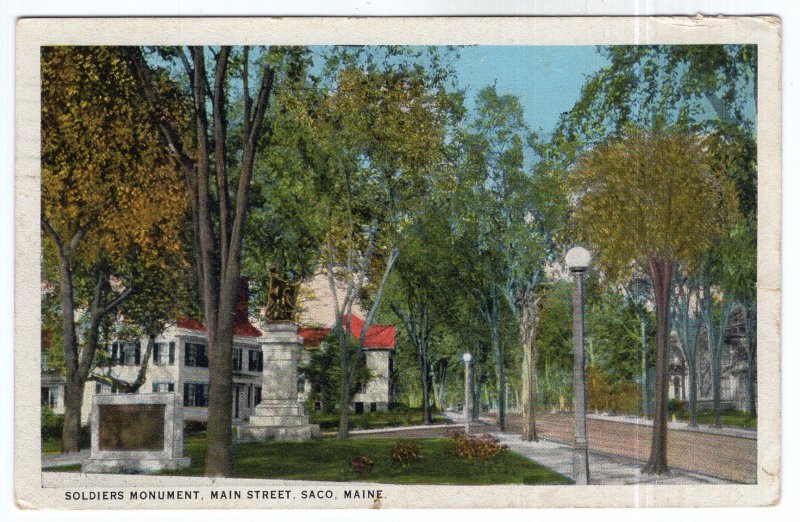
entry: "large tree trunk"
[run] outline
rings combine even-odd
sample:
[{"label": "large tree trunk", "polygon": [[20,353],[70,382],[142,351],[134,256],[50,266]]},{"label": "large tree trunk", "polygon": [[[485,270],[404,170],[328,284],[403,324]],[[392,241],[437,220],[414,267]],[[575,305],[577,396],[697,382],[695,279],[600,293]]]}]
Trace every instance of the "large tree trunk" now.
[{"label": "large tree trunk", "polygon": [[538,354],[532,339],[526,339],[524,350],[525,366],[525,378],[523,382],[523,408],[524,412],[523,433],[523,440],[532,441],[538,441],[538,434],[536,428],[535,413],[537,398],[536,390],[537,386],[537,362]]},{"label": "large tree trunk", "polygon": [[714,418],[714,427],[721,428],[721,418],[720,414],[721,406],[721,352],[712,348],[711,374],[712,380],[712,399]]},{"label": "large tree trunk", "polygon": [[747,390],[748,414],[752,417],[757,417],[757,391],[756,387],[757,363],[757,352],[756,331],[757,325],[754,312],[749,306],[745,306],[745,321],[747,332],[747,349],[748,369]]},{"label": "large tree trunk", "polygon": [[423,348],[418,351],[419,357],[421,384],[422,388],[423,416],[423,420],[424,424],[431,424],[432,420],[430,400],[431,392],[430,394],[431,382],[427,361],[427,348]]},{"label": "large tree trunk", "polygon": [[472,412],[472,420],[478,420],[480,417],[482,398],[482,394],[485,377],[484,373],[481,368],[479,373],[477,365],[473,361],[473,389]]},{"label": "large tree trunk", "polygon": [[505,431],[506,423],[506,377],[500,335],[499,324],[494,324],[492,330],[492,344],[494,359],[495,370],[497,379],[497,395],[498,425],[500,431]]},{"label": "large tree trunk", "polygon": [[668,406],[669,366],[669,339],[670,331],[669,317],[672,275],[672,263],[669,259],[651,254],[648,259],[648,264],[653,286],[655,301],[657,349],[654,417],[652,433],[651,452],[648,462],[642,472],[661,475],[669,473],[667,462],[667,436]]},{"label": "large tree trunk", "polygon": [[641,328],[642,362],[642,380],[643,392],[642,396],[643,404],[643,412],[646,416],[651,414],[653,401],[652,392],[652,386],[650,374],[650,357],[647,330],[647,318],[643,311],[640,316]]},{"label": "large tree trunk", "polygon": [[62,314],[62,332],[64,344],[64,361],[66,373],[65,380],[65,404],[64,422],[62,430],[62,452],[78,452],[80,448],[80,425],[84,383],[78,374],[78,362],[79,355],[77,339],[75,328],[75,316],[74,293],[69,258],[62,255],[60,259],[59,273],[60,279],[60,295]]},{"label": "large tree trunk", "polygon": [[[244,48],[242,64],[243,110],[241,116],[241,133],[237,139],[241,152],[241,161],[233,199],[229,188],[227,139],[228,109],[226,102],[227,68],[232,48],[223,45],[215,54],[214,79],[213,86],[208,85],[204,47],[195,46],[190,49],[194,68],[187,70],[192,91],[194,129],[195,133],[193,147],[186,147],[179,126],[163,102],[152,73],[140,49],[131,49],[130,56],[138,78],[155,110],[157,125],[165,143],[173,153],[186,178],[191,204],[197,270],[208,337],[210,389],[205,476],[231,476],[233,467],[232,456],[232,368],[233,320],[241,273],[241,251],[247,212],[249,188],[258,144],[261,137],[264,119],[272,91],[274,71],[271,61],[263,59],[260,85],[254,107],[250,96],[248,47]],[[210,89],[213,124],[213,144],[209,136],[208,106],[206,95]],[[213,169],[210,150],[213,145]]]},{"label": "large tree trunk", "polygon": [[698,376],[696,360],[696,354],[694,362],[688,362],[689,372],[689,404],[691,416],[690,425],[694,427],[698,427],[697,402],[697,394],[698,390],[697,381]]},{"label": "large tree trunk", "polygon": [[340,413],[337,437],[340,440],[346,440],[349,436],[349,416],[350,398],[350,378],[349,373],[350,363],[350,352],[348,342],[348,338],[345,333],[345,326],[341,325],[338,336],[341,350],[340,356],[342,377],[340,385],[340,396],[339,401]]},{"label": "large tree trunk", "polygon": [[220,288],[220,304],[217,328],[208,330],[209,354],[209,411],[207,427],[206,476],[217,476],[226,477],[231,476],[233,469],[232,404],[232,355],[233,333],[234,299],[226,298],[227,294],[238,294],[238,284],[232,291],[228,288]]}]

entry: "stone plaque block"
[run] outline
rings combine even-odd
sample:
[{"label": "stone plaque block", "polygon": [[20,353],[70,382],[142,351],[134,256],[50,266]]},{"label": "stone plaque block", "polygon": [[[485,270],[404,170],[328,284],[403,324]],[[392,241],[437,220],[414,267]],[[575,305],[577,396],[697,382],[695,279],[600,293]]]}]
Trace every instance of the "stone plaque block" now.
[{"label": "stone plaque block", "polygon": [[91,454],[82,465],[82,471],[89,473],[134,473],[149,472],[186,467],[190,465],[190,459],[183,456],[183,412],[181,403],[174,393],[148,393],[144,394],[98,394],[94,396],[91,419]]},{"label": "stone plaque block", "polygon": [[129,405],[99,405],[99,449],[104,450],[153,450],[162,451],[164,447],[165,404],[133,404]]}]

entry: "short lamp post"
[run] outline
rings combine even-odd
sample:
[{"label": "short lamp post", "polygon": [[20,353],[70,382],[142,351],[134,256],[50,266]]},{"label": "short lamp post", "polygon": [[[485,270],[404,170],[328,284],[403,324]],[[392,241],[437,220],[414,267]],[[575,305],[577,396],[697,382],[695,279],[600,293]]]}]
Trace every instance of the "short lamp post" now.
[{"label": "short lamp post", "polygon": [[471,379],[471,354],[467,353],[463,353],[463,358],[465,369],[465,376],[464,380],[465,384],[464,407],[464,418],[465,434],[469,436],[470,430],[471,406],[471,390],[472,386]]},{"label": "short lamp post", "polygon": [[573,451],[573,471],[575,483],[579,485],[587,485],[589,481],[588,447],[586,415],[587,407],[587,396],[584,357],[584,336],[585,332],[584,309],[584,295],[583,278],[592,258],[589,251],[581,247],[574,247],[567,252],[566,263],[574,279],[573,298],[573,346],[574,354],[573,377],[573,393],[575,428],[575,435]]}]

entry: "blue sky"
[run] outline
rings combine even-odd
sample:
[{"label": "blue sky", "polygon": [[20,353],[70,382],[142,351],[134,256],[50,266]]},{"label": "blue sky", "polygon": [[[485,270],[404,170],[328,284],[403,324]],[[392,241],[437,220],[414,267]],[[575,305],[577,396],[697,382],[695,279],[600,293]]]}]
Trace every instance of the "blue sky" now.
[{"label": "blue sky", "polygon": [[525,110],[526,121],[531,130],[548,134],[554,127],[560,114],[571,109],[578,98],[587,76],[609,64],[607,60],[598,54],[595,46],[477,46],[461,48],[460,53],[461,57],[455,65],[461,87],[468,87],[467,95],[468,107],[472,108],[475,94],[483,87],[496,82],[498,94],[513,94],[519,98]]}]

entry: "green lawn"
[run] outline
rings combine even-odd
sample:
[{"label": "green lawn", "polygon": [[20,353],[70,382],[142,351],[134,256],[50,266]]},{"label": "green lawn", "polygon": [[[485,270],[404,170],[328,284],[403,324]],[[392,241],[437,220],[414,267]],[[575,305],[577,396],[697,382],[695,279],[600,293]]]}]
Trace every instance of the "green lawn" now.
[{"label": "green lawn", "polygon": [[[481,463],[461,459],[455,454],[453,441],[449,439],[415,439],[421,448],[420,459],[404,468],[390,459],[391,446],[399,439],[355,439],[344,441],[329,438],[308,442],[258,442],[238,444],[235,451],[234,476],[242,478],[272,478],[330,481],[360,481],[403,484],[570,484],[570,480],[506,449],[493,462]],[[203,475],[205,443],[202,433],[188,437],[185,444],[187,455],[192,458],[192,468],[167,473],[177,475]],[[351,459],[366,454],[375,463],[371,472],[362,478],[350,468]]]},{"label": "green lawn", "polygon": [[[387,411],[367,412],[363,414],[350,413],[350,428],[355,429],[372,429],[390,427],[416,425],[423,424],[423,413],[421,408],[398,407]],[[322,431],[333,431],[338,428],[339,420],[338,412],[329,413],[311,412],[310,417],[311,423],[320,425]],[[433,413],[433,421],[438,424],[451,422],[440,413]]]},{"label": "green lawn", "polygon": [[[722,425],[726,426],[746,428],[757,428],[757,417],[753,417],[745,412],[739,411],[724,411],[720,416]],[[698,412],[698,424],[713,425],[714,421],[714,415],[712,411],[703,410]],[[691,421],[691,413],[688,411],[674,411],[669,414],[674,414],[677,420],[686,421]]]}]

